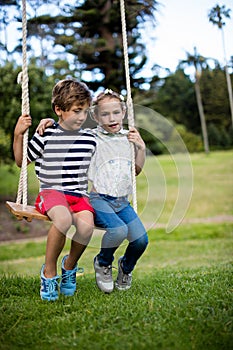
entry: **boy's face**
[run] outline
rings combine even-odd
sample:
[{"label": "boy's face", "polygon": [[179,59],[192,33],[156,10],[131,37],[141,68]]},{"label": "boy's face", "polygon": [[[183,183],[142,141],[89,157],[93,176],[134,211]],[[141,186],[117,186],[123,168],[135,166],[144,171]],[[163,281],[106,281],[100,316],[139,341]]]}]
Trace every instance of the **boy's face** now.
[{"label": "boy's face", "polygon": [[122,128],[123,120],[125,113],[122,106],[121,102],[116,98],[110,98],[106,96],[104,99],[98,102],[97,110],[97,114],[95,116],[96,120],[101,127],[105,130],[110,133],[116,133]]},{"label": "boy's face", "polygon": [[59,118],[59,125],[63,128],[67,130],[76,130],[80,129],[85,121],[86,121],[88,113],[89,106],[88,102],[83,105],[79,105],[75,103],[71,106],[71,107],[69,111],[65,111],[61,110],[61,108],[57,106],[55,106],[55,111],[57,115]]}]

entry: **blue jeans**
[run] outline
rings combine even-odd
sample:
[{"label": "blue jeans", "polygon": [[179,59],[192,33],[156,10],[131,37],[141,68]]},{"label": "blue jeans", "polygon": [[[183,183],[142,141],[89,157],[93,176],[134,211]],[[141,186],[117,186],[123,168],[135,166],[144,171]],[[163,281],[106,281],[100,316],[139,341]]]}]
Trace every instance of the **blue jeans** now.
[{"label": "blue jeans", "polygon": [[114,259],[114,254],[116,250],[126,238],[129,242],[122,260],[122,266],[124,273],[130,273],[134,268],[138,260],[145,250],[148,244],[148,237],[145,229],[141,221],[128,201],[127,197],[122,197],[118,198],[92,192],[90,194],[90,201],[95,211],[95,226],[106,229],[106,231],[102,238],[101,249],[98,255],[99,264],[102,266],[107,266],[111,265]]}]

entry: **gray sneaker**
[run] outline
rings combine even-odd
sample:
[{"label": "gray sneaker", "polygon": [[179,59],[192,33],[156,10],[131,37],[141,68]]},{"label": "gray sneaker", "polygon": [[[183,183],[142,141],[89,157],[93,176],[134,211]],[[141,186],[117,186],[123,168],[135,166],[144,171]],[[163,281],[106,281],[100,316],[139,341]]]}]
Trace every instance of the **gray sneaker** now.
[{"label": "gray sneaker", "polygon": [[106,267],[104,266],[100,266],[99,263],[97,255],[94,259],[94,266],[96,281],[97,285],[101,291],[105,292],[106,293],[110,293],[113,291],[114,287],[114,285],[112,277],[112,266],[110,265]]},{"label": "gray sneaker", "polygon": [[122,258],[124,257],[120,257],[118,261],[118,274],[117,278],[115,282],[115,287],[119,290],[126,290],[130,289],[132,281],[132,275],[131,273],[127,274],[124,273],[122,269],[121,262],[122,264]]}]

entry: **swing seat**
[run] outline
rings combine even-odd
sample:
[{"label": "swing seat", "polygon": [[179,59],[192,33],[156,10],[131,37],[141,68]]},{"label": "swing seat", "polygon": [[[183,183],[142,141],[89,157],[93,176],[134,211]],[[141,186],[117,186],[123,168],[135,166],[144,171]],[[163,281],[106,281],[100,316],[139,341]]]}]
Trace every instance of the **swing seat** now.
[{"label": "swing seat", "polygon": [[48,217],[48,216],[42,214],[38,212],[34,206],[27,205],[26,207],[23,207],[23,205],[8,201],[6,201],[6,205],[10,212],[19,220],[25,219],[26,220],[31,223],[32,219],[35,219],[47,221],[50,221]]}]

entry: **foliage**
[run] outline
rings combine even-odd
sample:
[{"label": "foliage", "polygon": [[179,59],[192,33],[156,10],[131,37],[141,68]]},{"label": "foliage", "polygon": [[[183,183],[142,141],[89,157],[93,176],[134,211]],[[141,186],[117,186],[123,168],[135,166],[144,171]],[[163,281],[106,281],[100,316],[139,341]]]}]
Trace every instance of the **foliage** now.
[{"label": "foliage", "polygon": [[216,67],[212,70],[208,68],[203,71],[200,79],[200,83],[203,102],[203,106],[205,111],[206,119],[208,124],[213,123],[217,128],[221,126],[227,130],[231,125],[229,100],[227,96],[227,87],[225,79],[225,75],[224,71],[218,67]]},{"label": "foliage", "polygon": [[209,142],[207,129],[206,122],[205,112],[204,111],[202,97],[200,87],[200,79],[202,72],[203,68],[207,67],[208,65],[207,61],[208,61],[206,58],[198,54],[197,51],[196,47],[194,47],[194,52],[193,54],[187,53],[187,56],[186,60],[181,61],[179,65],[180,67],[184,66],[193,67],[195,71],[194,74],[194,87],[196,98],[197,105],[198,109],[198,113],[200,118],[200,123],[203,141],[204,149],[207,154],[209,153]]},{"label": "foliage", "polygon": [[223,21],[224,17],[229,19],[231,10],[230,9],[226,9],[226,6],[224,5],[221,6],[217,5],[211,9],[208,14],[209,20],[211,22],[215,25],[217,25],[219,29],[222,29],[223,27],[226,23]]},{"label": "foliage", "polygon": [[190,153],[197,152],[202,152],[203,150],[203,146],[202,142],[201,137],[190,132],[188,132],[186,128],[182,125],[178,125],[177,124],[176,129],[184,142],[187,148],[187,149]]},{"label": "foliage", "polygon": [[217,128],[213,123],[211,123],[208,128],[209,138],[211,146],[212,144],[212,149],[218,149],[221,144],[221,148],[225,149],[229,149],[233,144],[233,137],[232,131],[230,132],[228,131],[227,133],[226,129],[221,126]]},{"label": "foliage", "polygon": [[[53,116],[50,106],[51,89],[57,80],[72,76],[86,81],[93,91],[106,87],[125,92],[124,64],[123,59],[119,1],[104,0],[100,1],[81,1],[63,2],[48,0],[45,7],[43,1],[27,0],[28,20],[28,41],[30,105],[33,125],[29,132],[31,136],[40,119],[47,116]],[[175,124],[182,125],[182,133],[190,151],[199,151],[198,143],[194,142],[193,134],[200,138],[201,128],[195,97],[195,91],[192,77],[185,74],[184,67],[179,66],[174,73],[168,72],[166,78],[159,78],[159,68],[155,65],[151,78],[145,78],[141,72],[147,60],[146,53],[146,48],[142,42],[141,31],[145,27],[147,20],[156,24],[155,17],[160,5],[156,0],[141,1],[132,0],[125,2],[131,84],[134,101],[159,113]],[[5,162],[12,159],[11,146],[14,126],[21,109],[21,87],[16,83],[18,74],[21,69],[19,65],[19,57],[21,63],[21,45],[20,41],[12,52],[9,52],[8,43],[4,41],[7,26],[13,23],[21,30],[21,20],[20,9],[21,1],[17,0],[2,1],[1,14],[2,22],[1,53],[0,82],[1,96],[0,105],[2,113],[1,120],[1,127],[5,140],[2,149],[2,155]],[[208,132],[210,132],[210,149],[225,149],[232,146],[232,133],[229,101],[227,97],[227,89],[224,77],[224,71],[216,61],[214,70],[209,68],[203,56],[199,55],[201,63],[205,65],[199,78],[200,89]],[[149,132],[141,129],[145,142],[153,154],[166,153],[166,148]],[[222,14],[228,16],[229,12]],[[145,86],[150,88],[145,91]],[[229,77],[233,80],[233,74]],[[224,6],[220,10],[225,10]],[[217,130],[219,135],[215,135]]]},{"label": "foliage", "polygon": [[[14,128],[17,120],[21,113],[21,94],[22,96],[21,86],[17,82],[17,77],[21,67],[18,67],[13,63],[7,63],[4,67],[0,68],[0,88],[2,93],[2,97],[0,100],[0,107],[2,112],[1,123],[2,132],[5,136],[5,140],[0,143],[5,147],[1,151],[5,162],[9,161],[12,157],[12,149],[11,151]],[[40,119],[49,116],[54,116],[51,107],[51,93],[54,82],[53,78],[46,76],[44,70],[37,67],[32,63],[28,68],[29,80],[30,115],[31,114],[33,123],[30,129],[30,138],[38,124]]]},{"label": "foliage", "polygon": [[7,136],[4,131],[0,126],[0,159],[3,160],[4,158],[4,163],[6,164],[9,162],[11,162],[11,155],[10,157],[11,151],[11,138],[9,134]]},{"label": "foliage", "polygon": [[[60,66],[61,72],[69,74],[88,83],[91,88],[95,91],[101,86],[116,89],[120,91],[126,88],[124,78],[124,66],[122,36],[122,30],[120,8],[120,2],[107,0],[97,1],[81,1],[61,2],[47,1],[47,6],[43,6],[43,2],[35,2],[32,0],[27,0],[28,18],[28,41],[30,57],[36,57],[37,64],[46,68],[46,71],[53,71],[53,65],[54,61],[58,61]],[[147,60],[145,45],[141,36],[141,29],[145,22],[151,21],[155,26],[155,14],[159,5],[156,0],[147,0],[142,2],[137,0],[125,1],[125,12],[127,27],[128,54],[129,58],[132,87],[139,88],[147,79],[139,75]],[[32,55],[34,42],[38,42],[39,53]],[[20,47],[19,46],[15,48],[16,52]]]},{"label": "foliage", "polygon": [[160,88],[157,93],[156,99],[154,102],[154,109],[156,110],[164,116],[173,120],[179,124],[184,124],[187,128],[197,134],[200,130],[199,120],[197,108],[195,100],[195,94],[192,82],[191,82],[189,77],[185,75],[184,71],[179,69],[174,73],[165,78],[163,85]]}]

